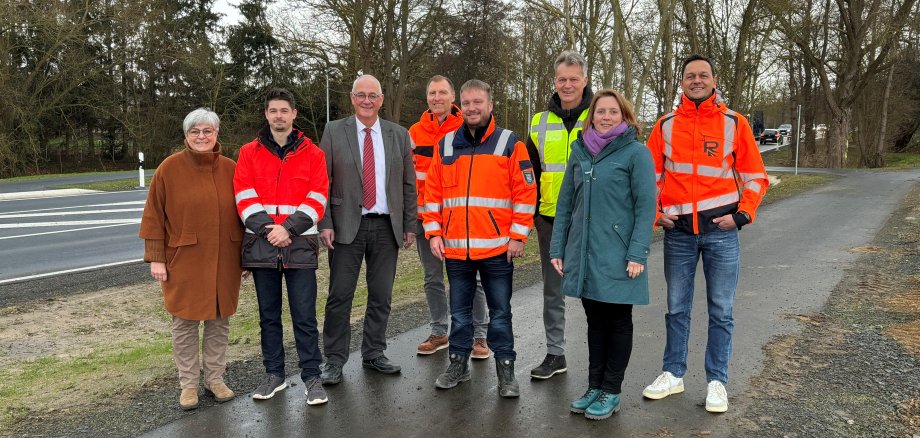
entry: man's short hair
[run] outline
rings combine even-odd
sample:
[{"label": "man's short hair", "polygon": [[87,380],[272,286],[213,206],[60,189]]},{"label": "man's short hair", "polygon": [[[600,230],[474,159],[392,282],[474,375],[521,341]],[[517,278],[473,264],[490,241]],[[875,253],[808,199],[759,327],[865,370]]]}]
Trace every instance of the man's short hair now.
[{"label": "man's short hair", "polygon": [[426,91],[427,93],[427,88],[434,82],[445,81],[448,83],[451,90],[452,92],[455,88],[454,85],[450,79],[445,76],[441,75],[435,75],[431,77],[426,85]]},{"label": "man's short hair", "polygon": [[697,61],[704,61],[708,63],[711,69],[713,76],[716,76],[716,70],[712,61],[708,58],[702,55],[698,54],[692,54],[683,61],[680,76],[682,79],[685,72],[687,65],[692,62]]},{"label": "man's short hair", "polygon": [[354,82],[353,81],[352,92],[355,91],[359,82],[364,79],[369,79],[376,83],[379,94],[383,94],[382,90],[382,86],[377,78],[369,74],[363,74],[356,78]]},{"label": "man's short hair", "polygon": [[194,127],[200,125],[210,125],[214,130],[219,131],[220,121],[218,115],[209,109],[203,107],[194,110],[186,116],[183,122],[183,133],[186,134]]},{"label": "man's short hair", "polygon": [[581,68],[583,76],[587,76],[587,69],[586,71],[587,62],[583,56],[575,51],[565,50],[558,55],[554,63],[554,74],[560,65],[564,64],[569,65],[576,65]]},{"label": "man's short hair", "polygon": [[492,101],[493,99],[491,87],[486,83],[480,80],[476,79],[470,79],[464,83],[461,87],[461,93],[467,90],[472,89],[479,89],[485,91],[488,97],[489,101]]},{"label": "man's short hair", "polygon": [[295,102],[295,98],[293,94],[286,89],[282,88],[274,88],[267,93],[264,98],[264,109],[267,110],[270,102],[276,100],[280,100],[287,101],[292,109],[296,109]]}]

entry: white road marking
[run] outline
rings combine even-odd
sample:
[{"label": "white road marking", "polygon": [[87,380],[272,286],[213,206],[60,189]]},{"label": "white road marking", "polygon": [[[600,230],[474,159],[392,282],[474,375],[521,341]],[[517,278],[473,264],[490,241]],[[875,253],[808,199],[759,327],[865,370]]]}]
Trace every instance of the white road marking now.
[{"label": "white road marking", "polygon": [[0,285],[10,283],[27,280],[49,277],[58,275],[82,272],[102,268],[130,264],[144,261],[142,259],[132,259],[132,260],[110,263],[86,267],[65,270],[47,273],[14,278],[4,280],[0,280]]},{"label": "white road marking", "polygon": [[0,229],[22,228],[39,227],[79,226],[90,225],[115,224],[125,225],[126,224],[139,224],[142,220],[138,218],[136,219],[118,219],[98,220],[76,221],[39,222],[29,223],[0,224]]},{"label": "white road marking", "polygon": [[9,213],[0,213],[0,219],[24,218],[31,217],[59,216],[64,215],[86,215],[99,214],[114,213],[137,212],[143,211],[143,208],[130,208],[126,209],[93,210],[63,211],[57,211],[38,213],[23,213],[19,214]]},{"label": "white road marking", "polygon": [[24,192],[4,193],[0,193],[0,202],[8,201],[23,200],[41,199],[53,197],[66,197],[79,196],[102,195],[110,195],[116,193],[125,193],[139,191],[148,191],[145,189],[138,189],[113,192],[107,191],[94,191],[79,189],[63,189],[66,190],[72,190],[77,192],[67,194],[59,193],[48,194],[48,192],[59,192],[58,190],[50,191]]},{"label": "white road marking", "polygon": [[4,237],[0,237],[0,240],[12,239],[17,238],[28,237],[32,237],[52,234],[65,233],[88,230],[105,228],[128,225],[135,225],[132,223],[126,223],[120,224],[105,225],[90,227],[72,229],[53,231],[20,235],[8,236]]},{"label": "white road marking", "polygon": [[63,207],[59,207],[40,209],[13,211],[0,214],[8,214],[27,213],[47,211],[63,210],[68,209],[77,208],[100,207],[132,205],[144,205],[147,201],[142,200],[138,201],[130,201],[109,203],[101,204],[79,205]]}]

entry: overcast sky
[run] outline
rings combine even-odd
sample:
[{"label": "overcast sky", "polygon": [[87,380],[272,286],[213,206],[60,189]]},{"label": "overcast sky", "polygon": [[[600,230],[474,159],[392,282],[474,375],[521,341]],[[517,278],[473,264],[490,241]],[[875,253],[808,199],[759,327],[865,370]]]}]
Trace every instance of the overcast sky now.
[{"label": "overcast sky", "polygon": [[214,6],[214,11],[224,15],[221,22],[223,25],[230,25],[238,23],[241,17],[236,6],[240,0],[216,0]]}]

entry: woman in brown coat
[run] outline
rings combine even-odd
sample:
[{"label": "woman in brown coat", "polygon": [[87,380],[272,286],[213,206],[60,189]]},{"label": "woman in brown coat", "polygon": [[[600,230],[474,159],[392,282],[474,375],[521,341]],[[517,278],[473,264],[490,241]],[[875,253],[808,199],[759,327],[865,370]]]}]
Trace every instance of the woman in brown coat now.
[{"label": "woman in brown coat", "polygon": [[[161,282],[166,309],[173,315],[172,322],[173,350],[181,388],[180,407],[187,410],[198,407],[199,366],[204,372],[204,387],[219,403],[232,399],[235,395],[222,380],[226,366],[225,353],[229,337],[229,317],[236,312],[241,278],[240,250],[243,230],[236,210],[233,187],[234,161],[221,155],[221,149],[217,141],[219,117],[208,109],[200,108],[188,114],[183,123],[186,147],[164,160],[153,176],[143,214],[139,236],[145,240],[145,261],[150,263],[152,277]],[[203,321],[204,333],[201,347],[203,359],[199,365],[199,327]]]}]

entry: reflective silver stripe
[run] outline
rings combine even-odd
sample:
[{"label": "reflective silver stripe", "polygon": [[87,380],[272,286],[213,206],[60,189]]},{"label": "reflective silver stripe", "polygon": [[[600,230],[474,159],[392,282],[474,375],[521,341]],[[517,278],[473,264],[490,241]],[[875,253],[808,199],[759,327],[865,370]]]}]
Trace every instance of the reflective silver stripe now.
[{"label": "reflective silver stripe", "polygon": [[441,211],[441,204],[435,203],[426,203],[425,206],[425,210],[429,212],[434,212]]},{"label": "reflective silver stripe", "polygon": [[455,131],[451,131],[444,136],[443,140],[443,144],[442,157],[448,157],[453,155],[453,148],[452,144],[455,136]]},{"label": "reflective silver stripe", "polygon": [[235,195],[236,204],[245,199],[253,198],[257,198],[258,196],[257,192],[253,189],[246,189],[241,191]]},{"label": "reflective silver stripe", "polygon": [[318,234],[318,228],[316,224],[315,223],[312,227],[303,233],[300,234],[302,235],[309,235]]},{"label": "reflective silver stripe", "polygon": [[[725,117],[724,130],[723,157],[728,157],[733,151],[734,136],[737,126],[734,118],[729,117]],[[737,113],[731,110],[727,110],[727,114],[733,116]]]},{"label": "reflective silver stripe", "polygon": [[673,112],[664,116],[668,119],[661,123],[661,129],[665,147],[664,148],[664,155],[668,157],[672,156],[672,147],[671,145],[673,137],[673,126],[674,120],[673,116],[672,118]]},{"label": "reflective silver stripe", "polygon": [[435,222],[425,222],[424,224],[423,222],[423,227],[426,232],[429,232],[441,230],[441,227],[439,223]]},{"label": "reflective silver stripe", "polygon": [[[487,239],[469,239],[469,248],[482,249],[498,248],[506,244],[510,241],[510,237],[499,237],[501,238]],[[467,248],[467,239],[445,239],[444,242],[447,247],[452,248]]]},{"label": "reflective silver stripe", "polygon": [[685,204],[667,206],[663,208],[663,213],[670,215],[677,215],[688,214],[692,213],[692,204],[689,203]]},{"label": "reflective silver stripe", "polygon": [[305,204],[301,204],[301,205],[297,207],[297,211],[303,212],[309,216],[315,224],[319,220],[319,216],[317,211],[309,205]]},{"label": "reflective silver stripe", "polygon": [[703,200],[697,202],[697,211],[703,211],[730,204],[739,201],[739,194],[734,191],[731,193]]},{"label": "reflective silver stripe", "polygon": [[427,176],[427,174],[426,172],[422,172],[416,171],[415,173],[416,175],[416,179],[419,180],[426,180]]},{"label": "reflective silver stripe", "polygon": [[536,210],[536,206],[532,204],[513,204],[513,212],[518,213],[530,214],[534,214]]},{"label": "reflective silver stripe", "polygon": [[512,223],[510,231],[511,233],[515,233],[526,236],[529,233],[530,229],[529,227],[515,223]]},{"label": "reflective silver stripe", "polygon": [[266,204],[263,206],[267,214],[272,215],[273,215],[277,214],[278,206],[276,205]]},{"label": "reflective silver stripe", "polygon": [[499,156],[503,155],[508,146],[508,140],[512,132],[512,131],[505,129],[500,135],[497,141],[494,153],[494,155]]},{"label": "reflective silver stripe", "polygon": [[447,198],[442,201],[442,205],[447,208],[466,207],[506,208],[511,208],[512,205],[511,200],[499,198],[475,197],[458,197],[454,198]]},{"label": "reflective silver stripe", "polygon": [[693,167],[692,163],[678,163],[666,158],[664,165],[665,169],[676,173],[691,174],[693,173]]},{"label": "reflective silver stripe", "polygon": [[545,139],[547,128],[547,124],[549,113],[547,112],[542,112],[540,118],[539,124],[531,129],[537,132],[537,144],[539,157],[541,162],[545,161],[544,160],[544,155]]},{"label": "reflective silver stripe", "polygon": [[246,227],[245,232],[251,234],[256,234],[253,231],[247,228]]},{"label": "reflective silver stripe", "polygon": [[697,165],[697,171],[698,175],[726,179],[734,179],[732,168],[728,167],[717,167],[701,165]]},{"label": "reflective silver stripe", "polygon": [[768,177],[763,173],[739,173],[740,176],[742,180],[746,182],[758,179],[765,179]]},{"label": "reflective silver stripe", "polygon": [[327,199],[323,194],[313,191],[312,191],[308,193],[307,197],[315,200],[324,206],[327,205]]},{"label": "reflective silver stripe", "polygon": [[244,222],[252,215],[261,211],[265,210],[262,204],[257,203],[248,207],[242,211],[240,215],[243,222]]},{"label": "reflective silver stripe", "polygon": [[278,214],[289,215],[294,213],[297,211],[297,207],[296,207],[292,205],[279,205],[277,208],[277,212]]},{"label": "reflective silver stripe", "polygon": [[577,120],[574,126],[573,125],[573,130],[583,128],[583,120]]},{"label": "reflective silver stripe", "polygon": [[563,164],[545,164],[545,162],[542,166],[542,170],[545,172],[564,172],[567,165]]},{"label": "reflective silver stripe", "polygon": [[656,183],[660,181],[663,175],[660,173],[656,173],[655,177]]},{"label": "reflective silver stripe", "polygon": [[761,185],[756,181],[749,181],[744,184],[745,189],[747,189],[752,190],[756,192],[760,192],[761,188]]}]

